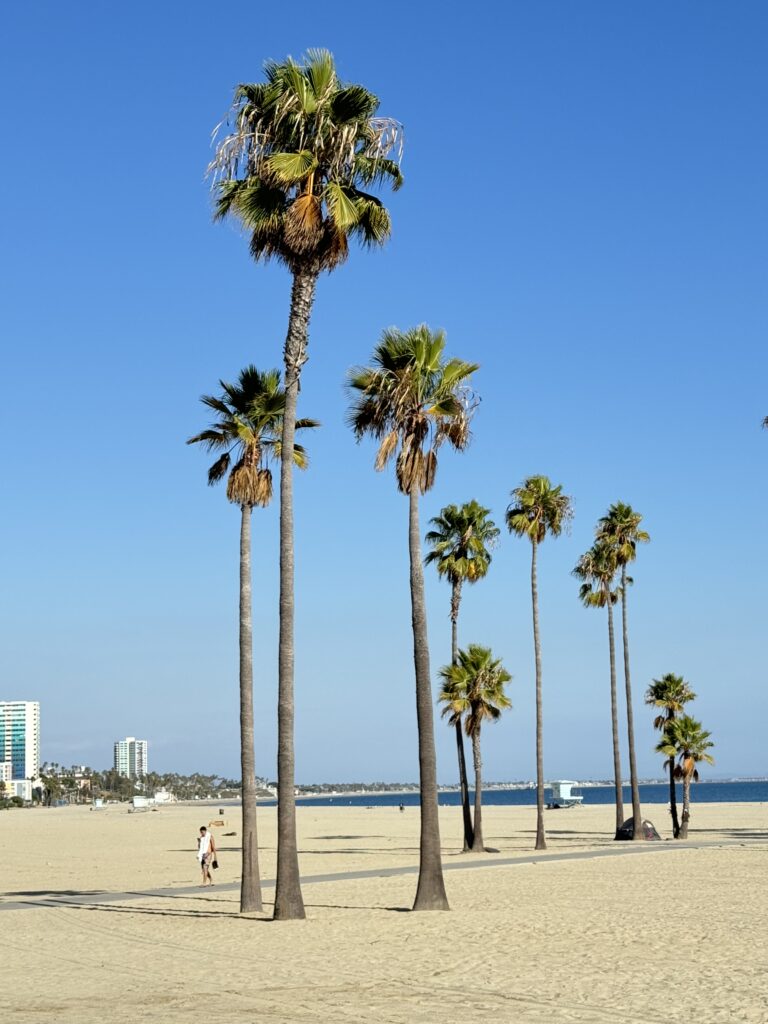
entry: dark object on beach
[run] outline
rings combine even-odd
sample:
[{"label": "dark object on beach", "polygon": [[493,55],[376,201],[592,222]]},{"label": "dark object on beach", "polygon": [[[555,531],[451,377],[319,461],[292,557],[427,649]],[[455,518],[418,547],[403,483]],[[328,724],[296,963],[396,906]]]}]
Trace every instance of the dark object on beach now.
[{"label": "dark object on beach", "polygon": [[212,862],[212,868],[217,869],[218,869],[218,863],[217,859],[214,859]]},{"label": "dark object on beach", "polygon": [[[633,818],[628,818],[617,831],[615,838],[617,840],[632,840],[634,837],[634,823]],[[651,821],[643,819],[642,823],[643,835],[643,839],[653,841],[662,839]]]}]

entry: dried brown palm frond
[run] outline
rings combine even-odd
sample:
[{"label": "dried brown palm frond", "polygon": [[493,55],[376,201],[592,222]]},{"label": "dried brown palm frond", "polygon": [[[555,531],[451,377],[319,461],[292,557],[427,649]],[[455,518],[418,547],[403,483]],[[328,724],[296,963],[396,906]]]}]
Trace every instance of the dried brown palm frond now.
[{"label": "dried brown palm frond", "polygon": [[437,466],[437,456],[434,448],[430,448],[426,453],[424,459],[422,479],[420,484],[421,492],[425,493],[433,487],[435,481]]},{"label": "dried brown palm frond", "polygon": [[233,469],[227,481],[227,496],[230,501],[238,504],[264,507],[269,504],[272,496],[272,474],[268,468],[261,468],[242,459]]},{"label": "dried brown palm frond", "polygon": [[396,450],[398,442],[398,433],[393,428],[385,437],[378,449],[375,461],[375,468],[377,472],[383,470]]},{"label": "dried brown palm frond", "polygon": [[289,207],[284,218],[283,233],[285,241],[289,248],[298,254],[303,254],[316,248],[322,237],[323,229],[323,221],[321,201],[318,197],[310,193],[305,193],[297,198]]},{"label": "dried brown palm frond", "polygon": [[466,448],[469,442],[470,434],[469,419],[463,411],[461,414],[450,420],[446,419],[441,420],[438,426],[436,439],[438,444],[441,444],[444,440],[448,440],[452,446],[458,450],[462,450]]},{"label": "dried brown palm frond", "polygon": [[323,237],[317,251],[318,261],[323,270],[331,270],[345,262],[349,254],[348,240],[345,234],[335,229],[333,225],[326,221]]},{"label": "dried brown palm frond", "polygon": [[405,438],[396,462],[396,474],[399,490],[407,495],[416,486],[423,494],[425,477],[424,468],[424,454],[419,447],[412,443],[412,438]]}]

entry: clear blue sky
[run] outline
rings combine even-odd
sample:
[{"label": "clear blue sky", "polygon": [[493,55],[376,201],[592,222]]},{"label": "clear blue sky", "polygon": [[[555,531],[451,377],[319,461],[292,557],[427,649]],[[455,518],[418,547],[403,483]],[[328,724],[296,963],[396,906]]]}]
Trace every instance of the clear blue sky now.
[{"label": "clear blue sky", "polygon": [[[631,631],[640,771],[661,774],[642,694],[651,678],[672,670],[686,676],[700,695],[694,711],[713,732],[718,775],[765,773],[768,452],[766,355],[768,10],[763,2],[579,3],[389,4],[386,8],[304,5],[227,9],[189,0],[179,3],[13,5],[4,11],[0,76],[4,153],[2,165],[3,502],[1,697],[41,700],[43,758],[108,766],[116,737],[148,737],[152,768],[237,774],[237,510],[205,482],[206,459],[183,442],[208,420],[197,398],[249,362],[278,366],[286,323],[290,279],[284,269],[254,267],[237,229],[211,223],[205,172],[211,134],[239,81],[259,79],[262,61],[320,45],[333,50],[343,77],[364,82],[406,127],[405,188],[391,199],[394,238],[381,254],[360,253],[319,285],[300,408],[325,424],[311,442],[314,466],[297,483],[297,774],[299,781],[417,778],[407,565],[407,509],[390,476],[373,473],[371,446],[356,447],[344,424],[346,368],[366,360],[383,326],[424,322],[447,329],[451,353],[482,363],[473,446],[464,456],[442,453],[436,488],[423,502],[424,523],[446,503],[478,498],[502,521],[510,489],[531,473],[547,473],[575,497],[572,535],[544,545],[540,558],[547,776],[607,777],[611,770],[606,628],[603,613],[582,610],[570,571],[609,502],[622,498],[643,513],[652,538],[633,571]],[[528,545],[505,534],[488,579],[465,594],[460,639],[491,645],[513,674],[513,711],[486,735],[486,776],[532,778],[534,706]],[[258,771],[275,776],[277,508],[253,515]],[[448,591],[427,577],[433,670],[449,659]],[[440,780],[455,779],[453,738],[438,722]]]}]

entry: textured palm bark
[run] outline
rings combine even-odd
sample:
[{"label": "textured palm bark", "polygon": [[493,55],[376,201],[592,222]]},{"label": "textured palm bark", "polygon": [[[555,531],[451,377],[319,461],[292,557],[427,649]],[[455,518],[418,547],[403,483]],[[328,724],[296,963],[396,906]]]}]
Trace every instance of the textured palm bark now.
[{"label": "textured palm bark", "polygon": [[617,687],[613,609],[609,592],[607,597],[610,674],[611,708],[615,794],[616,828],[616,839],[624,820],[623,789],[621,771]]},{"label": "textured palm bark", "polygon": [[409,542],[413,643],[415,670],[420,782],[420,858],[417,890],[413,910],[449,910],[444,884],[441,859],[433,711],[423,574],[419,527],[418,488],[414,484],[409,493]]},{"label": "textured palm bark", "polygon": [[542,672],[538,609],[537,574],[537,542],[534,537],[532,544],[531,584],[532,598],[536,680],[536,763],[537,785],[537,824],[535,850],[546,850],[546,844],[544,828],[544,788],[543,743],[542,686]]},{"label": "textured palm bark", "polygon": [[689,776],[683,777],[683,807],[678,838],[684,840],[688,838],[688,833],[690,814],[690,789],[691,781]]},{"label": "textured palm bark", "polygon": [[674,758],[669,758],[669,777],[670,799],[670,806],[673,830],[673,838],[678,839],[680,831],[680,824],[678,814],[674,768]]},{"label": "textured palm bark", "polygon": [[[464,743],[461,722],[457,721],[455,726],[463,819],[463,852],[467,852],[472,848],[473,840],[473,828],[470,807]],[[461,596],[461,583],[458,579],[452,583],[451,608],[452,638],[452,665],[458,664],[458,637],[457,630],[458,618]]]},{"label": "textured palm bark", "polygon": [[305,917],[298,861],[295,806],[294,701],[294,555],[293,466],[297,399],[301,368],[306,359],[309,323],[318,274],[316,268],[294,272],[288,331],[284,350],[285,402],[282,436],[280,494],[280,570],[278,680],[278,810],[277,863],[274,914],[275,920],[297,920]]},{"label": "textured palm bark", "polygon": [[627,714],[628,743],[630,779],[633,813],[633,841],[644,841],[635,750],[633,712],[629,655],[628,636],[626,565],[622,566],[622,614],[625,687]]},{"label": "textured palm bark", "polygon": [[482,763],[480,741],[480,726],[478,725],[472,736],[472,744],[475,780],[474,815],[474,835],[472,847],[472,852],[485,852],[482,830]]},{"label": "textured palm bark", "polygon": [[239,620],[241,773],[242,787],[242,861],[240,907],[241,914],[263,910],[258,857],[257,816],[255,774],[253,684],[251,550],[251,532],[252,506],[244,503],[241,508],[240,561],[240,597]]}]

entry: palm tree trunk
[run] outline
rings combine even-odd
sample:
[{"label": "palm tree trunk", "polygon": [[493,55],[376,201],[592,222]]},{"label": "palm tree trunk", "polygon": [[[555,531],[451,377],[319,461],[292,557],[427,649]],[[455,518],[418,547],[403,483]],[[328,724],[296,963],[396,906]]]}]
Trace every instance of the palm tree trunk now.
[{"label": "palm tree trunk", "polygon": [[293,469],[296,408],[301,368],[306,359],[308,329],[318,274],[316,269],[294,272],[288,331],[284,349],[285,403],[282,436],[280,494],[280,570],[278,679],[278,754],[277,863],[274,914],[275,920],[297,920],[305,917],[298,862],[295,804],[294,707],[294,558]]},{"label": "palm tree trunk", "polygon": [[673,832],[673,838],[678,838],[680,831],[680,825],[678,817],[678,813],[676,795],[676,789],[674,771],[674,759],[670,758],[669,763],[670,789],[670,808],[672,820]]},{"label": "palm tree trunk", "polygon": [[[460,788],[463,817],[463,852],[467,852],[472,848],[473,840],[473,828],[469,800],[469,795],[465,754],[461,721],[457,719],[455,727],[459,768]],[[461,595],[461,580],[454,580],[452,584],[451,607],[452,639],[452,665],[458,664],[458,642],[457,629],[458,617]]]},{"label": "palm tree trunk", "polygon": [[433,709],[431,689],[429,655],[419,523],[418,486],[413,485],[409,495],[409,535],[410,581],[419,753],[420,783],[420,853],[419,876],[413,910],[449,910],[444,885],[441,858],[435,752]]},{"label": "palm tree trunk", "polygon": [[623,793],[621,771],[618,716],[617,688],[613,610],[610,592],[607,596],[610,672],[611,704],[613,752],[615,791],[616,829],[616,839],[624,820]]},{"label": "palm tree trunk", "polygon": [[678,838],[685,841],[688,837],[688,833],[690,814],[690,791],[691,779],[690,775],[684,775],[683,780],[683,804],[682,815]]},{"label": "palm tree trunk", "polygon": [[546,850],[546,843],[544,829],[544,787],[543,742],[542,693],[542,673],[538,610],[537,575],[537,543],[534,537],[532,545],[531,582],[535,658],[536,684],[536,764],[537,786],[537,824],[535,850]]},{"label": "palm tree trunk", "polygon": [[474,818],[474,834],[472,848],[472,852],[485,852],[482,830],[482,765],[480,741],[480,727],[478,724],[472,735],[472,744],[475,779]]},{"label": "palm tree trunk", "polygon": [[626,699],[630,779],[633,813],[633,841],[644,841],[636,763],[630,669],[628,639],[627,599],[626,566],[622,564],[622,612],[625,689]]},{"label": "palm tree trunk", "polygon": [[240,659],[240,720],[242,799],[242,857],[240,913],[263,911],[258,858],[254,738],[252,627],[251,539],[252,506],[244,503],[241,507],[239,641]]}]

